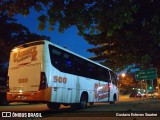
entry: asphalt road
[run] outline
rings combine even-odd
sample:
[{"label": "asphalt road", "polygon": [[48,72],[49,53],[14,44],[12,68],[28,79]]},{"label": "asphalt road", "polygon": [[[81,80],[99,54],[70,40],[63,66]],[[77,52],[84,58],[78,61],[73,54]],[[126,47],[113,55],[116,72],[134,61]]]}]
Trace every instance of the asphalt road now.
[{"label": "asphalt road", "polygon": [[[11,103],[10,106],[0,106],[0,111],[3,112],[8,112],[27,113],[25,112],[34,113],[40,113],[43,118],[44,119],[48,120],[49,119],[53,119],[51,118],[56,117],[56,120],[65,117],[65,120],[69,120],[74,117],[75,118],[78,120],[84,118],[89,118],[93,117],[94,119],[105,118],[111,118],[116,117],[116,120],[121,118],[125,119],[128,118],[127,120],[134,117],[135,119],[132,120],[140,120],[136,118],[139,117],[142,119],[142,118],[154,120],[155,119],[156,120],[160,119],[154,114],[157,114],[157,116],[160,116],[160,99],[158,98],[155,99],[151,98],[130,98],[127,96],[121,96],[118,102],[115,103],[117,104],[101,103],[96,103],[92,106],[88,106],[88,108],[86,109],[81,109],[83,110],[78,109],[74,110],[72,109],[68,106],[61,106],[60,110],[55,112],[49,109],[48,109],[46,104],[37,104],[17,103]],[[145,114],[152,114],[151,116],[147,117],[146,116]],[[130,115],[130,117],[122,116],[123,114],[124,112],[124,115]],[[133,113],[132,117],[131,114],[131,113]],[[38,119],[40,118],[35,118]]]},{"label": "asphalt road", "polygon": [[[15,111],[15,112],[19,111],[23,111],[26,112],[24,111],[32,112],[36,111],[39,112],[50,111],[50,108],[49,110],[46,104],[35,104],[21,103],[13,102],[15,103],[10,103],[10,105],[8,106],[0,106],[0,111]],[[108,105],[107,109],[104,110],[107,111],[105,110],[110,111],[110,107],[108,106],[112,106],[107,103],[94,103],[94,105],[92,106],[88,106],[88,108],[81,111],[89,111],[90,111],[91,108],[91,111],[98,111],[96,110],[103,111],[104,111],[103,105],[104,106]],[[138,100],[142,101],[138,98],[136,99],[130,98],[126,95],[127,96],[121,96],[119,100],[116,104],[116,105],[120,103],[121,104],[125,103],[124,102],[126,103],[134,101],[140,101]],[[64,106],[62,104],[59,111],[73,111],[70,108],[70,106]],[[96,109],[100,107],[103,107],[99,109]],[[80,111],[82,110],[78,110]]]}]

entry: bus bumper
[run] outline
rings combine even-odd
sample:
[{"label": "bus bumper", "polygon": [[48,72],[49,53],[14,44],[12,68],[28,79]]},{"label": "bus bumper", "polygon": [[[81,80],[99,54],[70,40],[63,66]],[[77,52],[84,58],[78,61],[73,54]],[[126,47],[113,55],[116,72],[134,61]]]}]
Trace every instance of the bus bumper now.
[{"label": "bus bumper", "polygon": [[47,88],[43,90],[30,92],[7,92],[7,100],[10,102],[37,102],[35,101],[40,102],[47,102],[51,100],[51,92],[52,88],[50,87]]}]

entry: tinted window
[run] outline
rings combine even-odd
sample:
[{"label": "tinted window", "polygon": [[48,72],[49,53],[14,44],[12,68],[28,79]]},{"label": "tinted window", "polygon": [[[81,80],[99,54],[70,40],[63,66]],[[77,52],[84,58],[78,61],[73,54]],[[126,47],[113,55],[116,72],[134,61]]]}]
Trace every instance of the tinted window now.
[{"label": "tinted window", "polygon": [[49,45],[50,55],[52,65],[56,68],[62,72],[66,72],[67,73],[76,75],[99,80],[108,82],[110,78],[109,75],[109,71],[106,69],[97,65],[86,60],[74,55],[63,50],[58,48],[51,45]]},{"label": "tinted window", "polygon": [[85,60],[82,59],[76,56],[73,57],[74,67],[74,74],[77,75],[86,77],[86,64]]},{"label": "tinted window", "polygon": [[62,51],[61,51],[57,49],[53,48],[51,46],[49,47],[50,49],[50,56],[52,65],[61,71],[63,71],[64,68],[62,67],[64,66],[63,57]]},{"label": "tinted window", "polygon": [[86,72],[87,71],[86,75],[87,73],[87,77],[91,78],[96,79],[97,77],[96,65],[91,63],[87,63],[86,70],[87,68]]}]

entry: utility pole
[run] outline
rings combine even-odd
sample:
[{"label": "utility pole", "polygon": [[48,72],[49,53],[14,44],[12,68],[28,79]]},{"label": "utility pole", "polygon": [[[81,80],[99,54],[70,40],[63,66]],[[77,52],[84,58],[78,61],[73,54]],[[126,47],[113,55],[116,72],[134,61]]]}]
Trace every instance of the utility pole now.
[{"label": "utility pole", "polygon": [[151,80],[152,92],[154,92],[154,89],[153,80]]}]

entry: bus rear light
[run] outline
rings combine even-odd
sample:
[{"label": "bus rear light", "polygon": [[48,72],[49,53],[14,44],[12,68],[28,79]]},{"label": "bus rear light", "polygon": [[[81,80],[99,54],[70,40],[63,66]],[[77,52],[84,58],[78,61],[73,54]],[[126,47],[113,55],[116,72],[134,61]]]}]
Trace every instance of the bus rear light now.
[{"label": "bus rear light", "polygon": [[48,87],[47,82],[46,76],[44,72],[41,72],[41,74],[40,85],[39,90],[46,89]]}]

